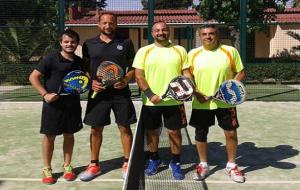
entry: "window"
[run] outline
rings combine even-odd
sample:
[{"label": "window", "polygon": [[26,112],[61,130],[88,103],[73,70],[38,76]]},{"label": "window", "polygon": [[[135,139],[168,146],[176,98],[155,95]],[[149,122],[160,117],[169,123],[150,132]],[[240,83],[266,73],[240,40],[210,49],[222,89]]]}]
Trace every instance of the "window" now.
[{"label": "window", "polygon": [[175,28],[174,31],[174,39],[192,39],[193,37],[193,29],[189,27],[184,27],[186,28]]}]

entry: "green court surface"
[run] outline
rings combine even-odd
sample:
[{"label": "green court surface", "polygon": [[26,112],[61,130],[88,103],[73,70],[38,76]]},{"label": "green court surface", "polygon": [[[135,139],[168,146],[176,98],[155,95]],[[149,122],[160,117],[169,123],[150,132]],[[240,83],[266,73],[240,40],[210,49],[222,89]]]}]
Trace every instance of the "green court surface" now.
[{"label": "green court surface", "polygon": [[[249,101],[238,106],[238,112],[240,127],[238,131],[239,137],[239,142],[237,163],[246,174],[247,181],[243,184],[238,184],[231,181],[224,171],[226,162],[224,142],[224,136],[222,130],[215,126],[211,128],[209,135],[209,163],[211,167],[211,175],[205,180],[201,182],[193,182],[190,177],[194,169],[194,162],[197,162],[197,156],[194,145],[188,145],[184,144],[182,157],[184,161],[183,166],[187,178],[181,182],[173,181],[166,166],[157,174],[165,176],[165,180],[157,181],[153,178],[155,185],[145,188],[156,190],[159,183],[159,189],[164,190],[168,183],[181,185],[181,183],[191,184],[190,189],[194,189],[195,183],[205,190],[250,190],[254,189],[259,190],[294,190],[299,189],[300,181],[300,158],[299,154],[300,146],[299,142],[300,102],[271,102]],[[60,177],[56,184],[48,186],[41,183],[41,170],[43,166],[41,156],[41,141],[42,135],[39,134],[39,129],[41,106],[41,102],[0,102],[0,140],[0,190],[40,190],[44,189],[57,190],[118,190],[122,189],[123,180],[121,176],[122,152],[118,129],[114,124],[105,128],[103,144],[100,155],[101,164],[103,168],[103,174],[89,182],[82,182],[78,180],[71,182],[66,182]],[[89,163],[89,127],[85,126],[83,130],[76,134],[73,164],[78,174]],[[58,136],[56,142],[52,165],[53,169],[57,176],[61,176],[63,160],[62,155],[62,137]],[[194,144],[194,130],[188,125],[188,134]],[[190,117],[191,105],[187,102],[186,109],[188,118]],[[134,101],[138,113],[142,102]],[[168,147],[162,149],[164,155],[169,155]],[[83,101],[81,106],[85,108],[87,102]],[[132,126],[133,132],[136,126]],[[166,156],[165,161],[169,161]]]},{"label": "green court surface", "polygon": [[[26,86],[0,86],[0,101],[41,101],[41,97],[32,86],[28,85],[24,85]],[[134,82],[134,84],[130,84],[129,86],[132,93],[132,97],[133,99],[138,98],[140,94],[137,86]],[[83,100],[87,100],[87,97],[88,93],[85,93],[81,95],[81,99]]]}]

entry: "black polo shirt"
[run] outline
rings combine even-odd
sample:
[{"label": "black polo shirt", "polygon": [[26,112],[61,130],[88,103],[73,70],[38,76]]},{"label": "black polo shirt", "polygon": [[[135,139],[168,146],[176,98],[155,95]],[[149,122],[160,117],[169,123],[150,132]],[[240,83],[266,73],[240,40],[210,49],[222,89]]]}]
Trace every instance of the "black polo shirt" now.
[{"label": "black polo shirt", "polygon": [[[101,62],[106,61],[111,61],[117,64],[125,71],[132,70],[132,64],[135,54],[133,43],[130,39],[126,39],[118,37],[115,37],[111,42],[107,43],[101,40],[99,36],[97,36],[84,42],[82,49],[82,54],[84,59],[89,59],[89,66],[91,71],[91,75],[94,80],[96,77],[96,71]],[[125,89],[121,90],[116,90],[111,87],[99,94],[106,94],[110,92],[119,94],[120,93],[130,93],[128,85]]]},{"label": "black polo shirt", "polygon": [[44,75],[43,80],[43,84],[47,92],[52,92],[57,93],[59,90],[61,83],[62,85],[62,80],[66,74],[74,70],[81,70],[83,65],[82,59],[79,57],[75,55],[73,61],[64,58],[60,53],[61,52],[54,52],[43,58],[41,62],[37,65],[35,69],[42,73]]}]

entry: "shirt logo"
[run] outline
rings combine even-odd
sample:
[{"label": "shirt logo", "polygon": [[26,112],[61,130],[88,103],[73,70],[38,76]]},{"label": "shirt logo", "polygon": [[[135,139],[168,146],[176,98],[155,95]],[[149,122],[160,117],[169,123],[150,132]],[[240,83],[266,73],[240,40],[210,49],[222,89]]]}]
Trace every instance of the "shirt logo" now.
[{"label": "shirt logo", "polygon": [[119,50],[123,50],[123,46],[121,45],[117,45],[117,49]]}]

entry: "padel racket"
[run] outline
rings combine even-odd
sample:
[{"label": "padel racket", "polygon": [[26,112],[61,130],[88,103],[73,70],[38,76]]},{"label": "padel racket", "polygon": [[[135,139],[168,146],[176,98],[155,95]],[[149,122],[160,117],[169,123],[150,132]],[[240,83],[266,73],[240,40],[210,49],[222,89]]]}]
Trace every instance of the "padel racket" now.
[{"label": "padel racket", "polygon": [[[105,61],[101,62],[97,69],[96,73],[96,77],[98,81],[102,83],[104,87],[108,87],[111,86],[117,82],[121,80],[124,75],[124,71],[123,70],[120,66],[113,62],[109,61]],[[95,98],[98,92],[96,92],[94,91],[91,97],[91,98]]]},{"label": "padel racket", "polygon": [[209,97],[209,99],[216,99],[224,102],[231,105],[236,105],[240,104],[244,102],[246,98],[246,91],[244,86],[242,82],[235,80],[227,80],[222,83],[217,91],[214,95]]},{"label": "padel racket", "polygon": [[164,95],[161,96],[161,99],[163,99],[167,97],[180,101],[186,101],[191,100],[195,87],[195,86],[191,79],[188,78],[183,76],[179,76],[177,77],[176,77],[169,83],[168,88]]},{"label": "padel racket", "polygon": [[62,83],[59,89],[58,94],[63,95],[63,94],[67,95],[74,94],[81,94],[87,91],[91,88],[91,82],[88,76],[82,71],[78,70],[75,70],[70,72],[63,78]]}]

